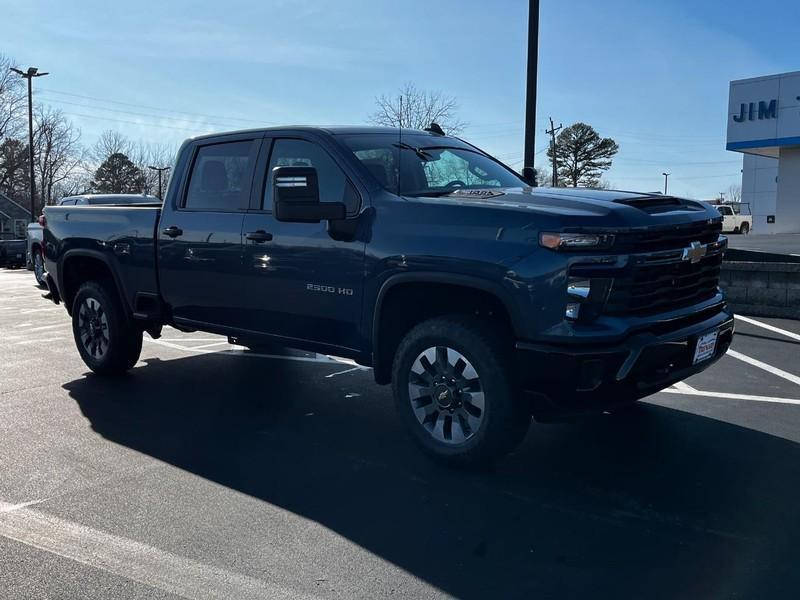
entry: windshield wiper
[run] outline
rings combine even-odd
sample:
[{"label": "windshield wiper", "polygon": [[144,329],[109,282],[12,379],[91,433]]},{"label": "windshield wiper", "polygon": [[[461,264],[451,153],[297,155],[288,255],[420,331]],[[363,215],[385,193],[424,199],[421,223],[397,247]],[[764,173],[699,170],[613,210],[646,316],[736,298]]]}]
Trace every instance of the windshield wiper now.
[{"label": "windshield wiper", "polygon": [[401,149],[410,150],[414,152],[421,159],[425,161],[430,161],[433,157],[422,149],[410,145],[403,142],[393,144],[393,146],[397,147]]},{"label": "windshield wiper", "polygon": [[462,188],[450,188],[442,190],[423,190],[411,192],[405,192],[400,195],[406,196],[413,197],[439,197],[448,195],[459,189],[464,189]]}]

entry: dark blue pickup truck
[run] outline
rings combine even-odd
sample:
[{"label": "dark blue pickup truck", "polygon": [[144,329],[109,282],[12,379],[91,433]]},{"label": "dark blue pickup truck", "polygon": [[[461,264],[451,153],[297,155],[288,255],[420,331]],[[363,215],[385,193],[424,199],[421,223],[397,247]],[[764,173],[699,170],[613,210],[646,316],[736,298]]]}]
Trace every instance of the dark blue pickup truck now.
[{"label": "dark blue pickup truck", "polygon": [[85,363],[97,373],[120,373],[137,363],[144,331],[157,338],[163,326],[220,333],[251,349],[269,343],[346,357],[373,368],[377,383],[392,383],[398,412],[415,439],[433,456],[454,464],[484,463],[505,454],[523,438],[532,416],[545,420],[577,412],[619,409],[707,367],[724,354],[733,336],[733,318],[717,283],[726,242],[718,212],[702,203],[664,196],[612,191],[535,188],[513,171],[467,142],[430,130],[292,127],[247,131],[192,138],[180,150],[163,206],[47,207],[44,237],[49,298],[64,303],[72,317],[75,341]]}]

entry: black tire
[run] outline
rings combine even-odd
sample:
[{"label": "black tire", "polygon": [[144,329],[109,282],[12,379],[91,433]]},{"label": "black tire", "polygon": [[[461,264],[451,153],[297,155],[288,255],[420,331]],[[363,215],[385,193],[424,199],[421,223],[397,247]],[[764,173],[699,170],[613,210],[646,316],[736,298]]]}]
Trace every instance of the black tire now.
[{"label": "black tire", "polygon": [[75,296],[72,308],[72,324],[75,343],[84,362],[93,372],[103,375],[111,375],[124,373],[133,367],[139,359],[142,345],[142,331],[132,326],[127,319],[116,293],[96,281],[89,281],[82,285]]},{"label": "black tire", "polygon": [[[531,414],[527,400],[519,391],[513,366],[510,343],[505,336],[499,336],[486,324],[473,318],[455,316],[431,319],[415,326],[400,343],[393,362],[392,381],[395,403],[401,419],[414,439],[430,457],[452,466],[482,466],[492,463],[512,450],[521,442],[531,422]],[[439,361],[439,348],[445,348],[445,355],[462,357],[454,362],[455,368],[450,370],[454,378],[437,384],[437,368],[427,358],[421,361],[425,352],[433,349],[437,364],[451,361]],[[470,385],[465,378],[465,362],[477,374]],[[483,407],[480,411],[470,402],[479,396]],[[425,371],[420,375],[412,374],[412,367],[419,372],[421,366]],[[442,409],[442,397],[451,407]],[[477,419],[479,423],[472,429],[470,424]],[[448,426],[451,439],[447,439]]]},{"label": "black tire", "polygon": [[34,274],[37,284],[41,287],[46,287],[46,274],[44,266],[44,257],[41,249],[36,249],[33,253],[32,261]]},{"label": "black tire", "polygon": [[740,227],[740,233],[746,236],[749,232],[749,224],[745,222]]}]

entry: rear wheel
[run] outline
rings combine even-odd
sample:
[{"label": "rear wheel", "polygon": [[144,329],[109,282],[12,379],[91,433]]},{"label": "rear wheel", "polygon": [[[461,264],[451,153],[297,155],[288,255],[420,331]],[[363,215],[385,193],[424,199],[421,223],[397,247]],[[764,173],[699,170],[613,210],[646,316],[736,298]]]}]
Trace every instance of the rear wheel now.
[{"label": "rear wheel", "polygon": [[132,326],[128,321],[121,305],[114,292],[110,291],[98,282],[91,281],[83,284],[78,291],[73,302],[72,313],[73,333],[76,345],[85,364],[97,374],[117,374],[125,372],[135,365],[140,355],[142,343],[142,331]]},{"label": "rear wheel", "polygon": [[745,235],[749,233],[749,223],[745,222],[741,224],[740,229],[740,233]]},{"label": "rear wheel", "polygon": [[38,285],[42,286],[42,287],[46,285],[44,261],[43,254],[41,249],[36,249],[33,254],[33,272]]},{"label": "rear wheel", "polygon": [[491,463],[513,449],[523,439],[532,418],[527,403],[518,389],[509,350],[485,324],[474,319],[461,317],[444,317],[423,322],[412,329],[401,342],[394,359],[392,384],[396,406],[401,418],[413,437],[427,454],[438,460],[454,465],[469,466]]}]

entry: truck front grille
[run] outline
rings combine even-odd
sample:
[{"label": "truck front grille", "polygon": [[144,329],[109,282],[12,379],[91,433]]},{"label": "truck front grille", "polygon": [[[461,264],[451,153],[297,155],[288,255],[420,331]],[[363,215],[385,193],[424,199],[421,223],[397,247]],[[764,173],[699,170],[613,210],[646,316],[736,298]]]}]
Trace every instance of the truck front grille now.
[{"label": "truck front grille", "polygon": [[[700,225],[662,232],[636,234],[623,241],[631,245],[631,263],[625,274],[614,278],[604,309],[605,314],[626,314],[647,315],[690,306],[712,298],[717,293],[723,254],[728,241],[719,235],[721,223],[704,223]],[[683,252],[691,246],[704,246],[707,254],[695,262]]]}]

